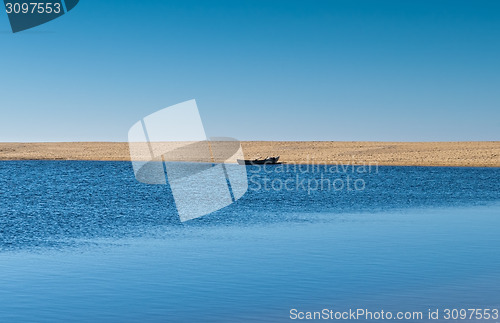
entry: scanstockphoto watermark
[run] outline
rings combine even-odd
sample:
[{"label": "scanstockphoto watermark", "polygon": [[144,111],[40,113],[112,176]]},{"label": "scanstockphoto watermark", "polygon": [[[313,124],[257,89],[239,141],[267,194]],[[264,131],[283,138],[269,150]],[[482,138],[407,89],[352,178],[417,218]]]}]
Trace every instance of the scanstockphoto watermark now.
[{"label": "scanstockphoto watermark", "polygon": [[366,179],[370,174],[378,173],[378,164],[353,160],[346,162],[326,161],[322,163],[315,163],[313,159],[307,158],[305,164],[278,164],[279,157],[249,160],[245,159],[240,141],[227,137],[207,138],[195,99],[189,100],[157,111],[144,117],[131,126],[128,133],[130,157],[135,177],[139,182],[150,185],[169,185],[181,222],[201,217],[231,205],[241,198],[248,190],[259,191],[304,191],[310,194],[317,191],[362,191],[367,187]]},{"label": "scanstockphoto watermark", "polygon": [[294,308],[290,309],[289,314],[290,320],[327,320],[350,321],[358,320],[363,321],[392,321],[396,320],[403,321],[468,321],[475,321],[498,322],[500,315],[498,307],[481,307],[479,308],[429,308],[423,311],[388,311],[383,309],[371,310],[364,308],[353,308],[344,310],[340,310],[325,308],[319,311],[305,311]]},{"label": "scanstockphoto watermark", "polygon": [[[373,311],[361,308],[355,309],[350,309],[342,311],[326,308],[319,311],[302,311],[294,308],[289,310],[289,318],[292,320],[366,320],[370,321],[375,320],[423,320],[425,314],[421,311],[394,312],[382,310]],[[429,318],[432,317],[429,313]]]},{"label": "scanstockphoto watermark", "polygon": [[354,159],[346,162],[327,161],[322,163],[311,163],[309,156],[304,164],[281,164],[275,165],[271,164],[257,165],[252,165],[247,171],[249,175],[249,185],[248,189],[251,191],[305,191],[308,195],[318,191],[331,191],[335,192],[342,191],[364,191],[367,186],[367,179],[369,174],[378,174],[379,166],[377,162],[365,162]]}]

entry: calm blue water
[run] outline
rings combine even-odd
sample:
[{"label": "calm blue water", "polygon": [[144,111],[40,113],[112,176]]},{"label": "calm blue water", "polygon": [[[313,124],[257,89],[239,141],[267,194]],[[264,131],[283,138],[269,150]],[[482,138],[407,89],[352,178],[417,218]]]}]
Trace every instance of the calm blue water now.
[{"label": "calm blue water", "polygon": [[[341,311],[358,308],[391,311],[422,311],[426,313],[428,308],[500,308],[500,168],[379,167],[364,174],[350,169],[338,172],[289,169],[285,172],[248,167],[249,191],[233,205],[207,216],[184,223],[179,221],[169,187],[140,184],[134,178],[130,163],[123,162],[27,162],[0,162],[0,322],[41,321],[114,322],[260,322],[289,321],[289,310],[318,311],[327,308]],[[287,179],[291,182],[319,181],[322,177],[345,184],[344,188],[296,186],[289,190],[277,187]],[[357,187],[347,187],[348,181],[357,181]]]}]

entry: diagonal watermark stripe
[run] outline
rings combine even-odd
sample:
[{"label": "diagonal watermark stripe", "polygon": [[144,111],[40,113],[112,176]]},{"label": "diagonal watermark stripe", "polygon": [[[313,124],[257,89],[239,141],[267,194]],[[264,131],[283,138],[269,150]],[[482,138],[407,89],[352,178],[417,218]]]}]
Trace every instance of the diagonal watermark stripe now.
[{"label": "diagonal watermark stripe", "polygon": [[248,189],[246,167],[238,165],[236,161],[243,158],[243,153],[239,141],[231,138],[214,138],[208,141],[195,101],[191,100],[158,111],[140,120],[130,128],[128,136],[131,159],[136,179],[142,183],[151,184],[169,184],[172,192],[181,221],[187,221],[216,211],[233,203],[243,196]]}]

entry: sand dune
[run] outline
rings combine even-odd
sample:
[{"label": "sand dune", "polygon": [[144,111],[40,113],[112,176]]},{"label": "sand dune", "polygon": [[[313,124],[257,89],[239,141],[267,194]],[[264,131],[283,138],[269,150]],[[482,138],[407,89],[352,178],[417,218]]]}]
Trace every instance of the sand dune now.
[{"label": "sand dune", "polygon": [[[283,162],[290,163],[366,164],[375,163],[379,165],[424,166],[461,166],[484,167],[500,167],[500,142],[354,142],[304,142],[271,141],[267,142],[241,142],[246,159],[269,156],[280,155]],[[128,143],[101,142],[71,142],[69,143],[0,143],[0,160],[90,160],[113,161],[126,161],[130,160]]]}]

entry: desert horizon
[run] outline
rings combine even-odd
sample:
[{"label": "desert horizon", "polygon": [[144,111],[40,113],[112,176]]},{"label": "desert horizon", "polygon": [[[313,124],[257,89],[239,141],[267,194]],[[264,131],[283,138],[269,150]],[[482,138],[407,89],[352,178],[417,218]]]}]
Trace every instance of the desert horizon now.
[{"label": "desert horizon", "polygon": [[[264,158],[268,156],[280,156],[280,161],[291,164],[364,164],[375,163],[382,166],[445,166],[468,167],[500,167],[500,141],[410,142],[351,141],[349,141],[242,141],[241,146],[246,159]],[[130,161],[129,143],[125,142],[5,142],[0,144],[0,160],[70,160],[103,161]],[[178,142],[161,143],[177,146],[183,144]],[[182,156],[178,156],[177,160],[187,160]],[[150,156],[144,156],[145,161]]]}]

